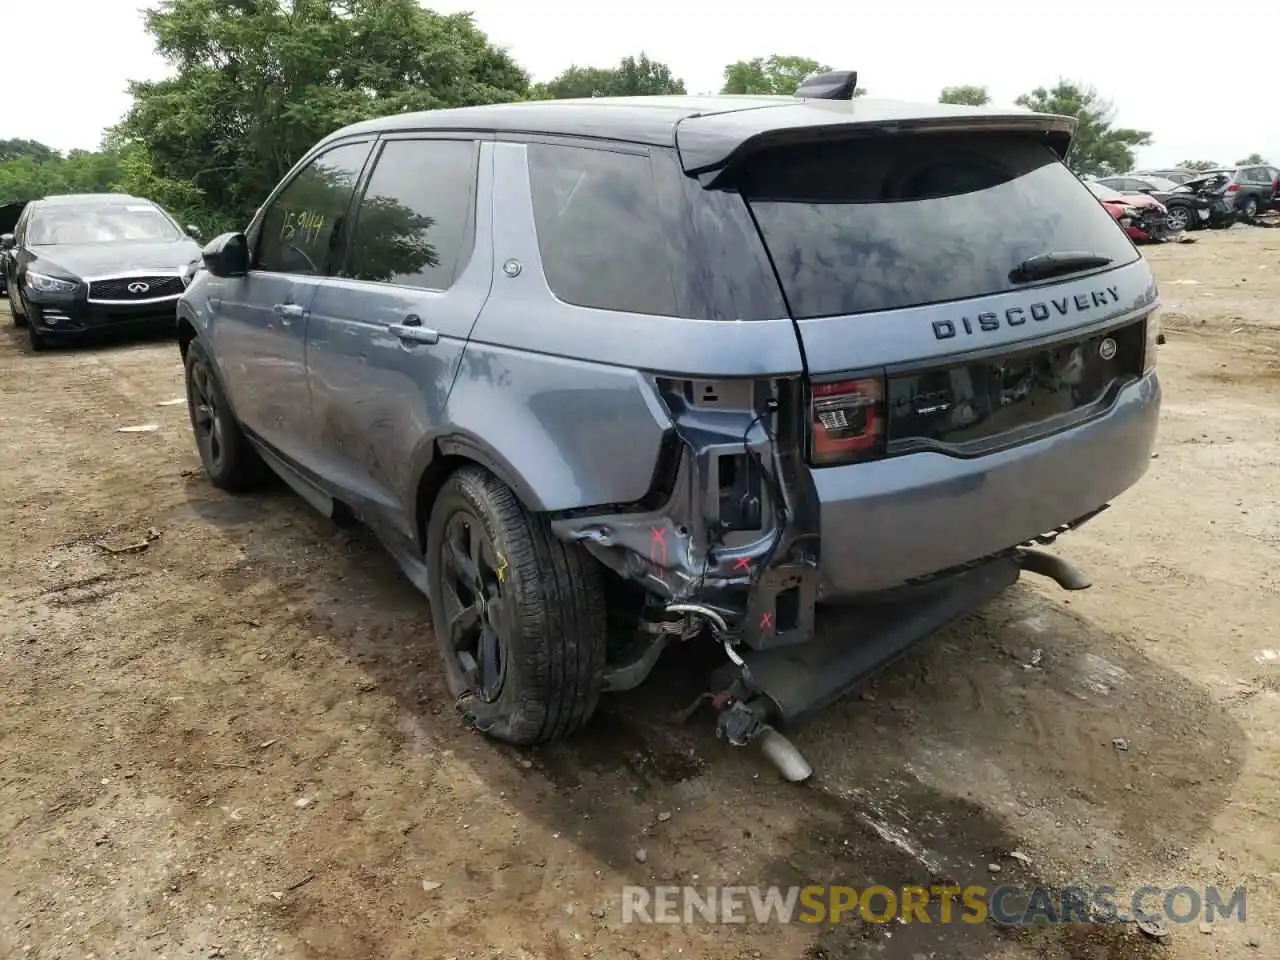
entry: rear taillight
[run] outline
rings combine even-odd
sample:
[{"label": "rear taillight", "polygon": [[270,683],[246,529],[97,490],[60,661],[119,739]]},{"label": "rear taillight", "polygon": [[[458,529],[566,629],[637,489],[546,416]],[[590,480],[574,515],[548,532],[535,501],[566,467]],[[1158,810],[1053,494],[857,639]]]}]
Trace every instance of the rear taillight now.
[{"label": "rear taillight", "polygon": [[1226,188],[1226,192],[1233,193],[1239,191],[1240,187],[1239,183],[1230,183]]},{"label": "rear taillight", "polygon": [[885,434],[883,403],[884,390],[880,378],[864,379],[817,384],[812,387],[811,418],[811,458],[814,465],[831,465],[875,458],[883,453]]}]

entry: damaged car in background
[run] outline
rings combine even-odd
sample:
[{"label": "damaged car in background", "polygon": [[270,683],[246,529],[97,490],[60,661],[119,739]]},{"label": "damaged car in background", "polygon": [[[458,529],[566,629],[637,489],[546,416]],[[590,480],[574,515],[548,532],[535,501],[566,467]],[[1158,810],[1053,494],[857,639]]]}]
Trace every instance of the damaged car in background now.
[{"label": "damaged car in background", "polygon": [[1149,243],[1162,242],[1171,235],[1167,220],[1167,211],[1164,205],[1153,197],[1142,193],[1124,194],[1097,181],[1088,181],[1085,185],[1102,203],[1106,210],[1124,229],[1129,238],[1138,243]]},{"label": "damaged car in background", "polygon": [[1200,195],[1190,188],[1159,177],[1140,177],[1136,175],[1128,175],[1121,177],[1101,177],[1095,182],[1124,194],[1131,195],[1147,195],[1164,205],[1166,212],[1166,224],[1170,233],[1206,228],[1213,225],[1215,205],[1210,198]]},{"label": "damaged car in background", "polygon": [[1031,572],[1075,591],[1090,581],[1045,546],[1099,514],[1147,471],[1159,416],[1157,291],[1149,265],[1063,162],[1076,121],[1029,112],[851,98],[858,76],[845,70],[809,79],[795,97],[649,97],[493,105],[386,117],[345,127],[314,146],[274,191],[246,231],[214,238],[177,308],[194,441],[211,482],[227,490],[250,490],[269,467],[326,516],[369,526],[431,602],[432,630],[452,697],[470,725],[504,742],[530,744],[565,735],[588,722],[602,694],[638,687],[670,644],[713,642],[725,656],[686,715],[705,708],[728,743],[758,743],[787,779],[804,780],[811,768],[782,732],[933,631],[978,608]]}]

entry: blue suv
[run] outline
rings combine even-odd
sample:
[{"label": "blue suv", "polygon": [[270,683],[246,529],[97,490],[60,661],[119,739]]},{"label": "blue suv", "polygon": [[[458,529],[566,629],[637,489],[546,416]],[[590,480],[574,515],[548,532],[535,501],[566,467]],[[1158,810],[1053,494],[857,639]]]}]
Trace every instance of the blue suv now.
[{"label": "blue suv", "polygon": [[[458,708],[486,734],[521,745],[566,734],[589,719],[601,693],[639,685],[667,644],[710,636],[727,654],[708,691],[721,733],[741,745],[827,703],[910,643],[982,604],[1030,570],[1073,590],[1089,581],[1041,547],[1099,512],[1145,473],[1156,435],[1160,390],[1155,371],[1157,292],[1150,269],[1111,217],[1063,163],[1075,121],[1035,113],[849,99],[853,73],[820,78],[790,97],[653,97],[508,104],[394,116],[348,126],[319,142],[278,185],[246,230],[212,240],[178,310],[192,422],[207,475],[224,490],[247,490],[270,467],[324,514],[370,526],[432,603],[434,634]],[[869,611],[855,632],[815,630],[817,605],[855,603]]]}]

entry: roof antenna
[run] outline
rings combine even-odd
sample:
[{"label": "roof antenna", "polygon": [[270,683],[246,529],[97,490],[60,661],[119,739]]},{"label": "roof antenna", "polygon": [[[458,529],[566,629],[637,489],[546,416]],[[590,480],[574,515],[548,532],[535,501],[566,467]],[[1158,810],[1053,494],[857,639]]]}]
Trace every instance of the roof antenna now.
[{"label": "roof antenna", "polygon": [[805,79],[797,89],[794,95],[799,98],[806,98],[836,100],[852,100],[857,86],[858,75],[856,71],[834,71],[813,75]]}]

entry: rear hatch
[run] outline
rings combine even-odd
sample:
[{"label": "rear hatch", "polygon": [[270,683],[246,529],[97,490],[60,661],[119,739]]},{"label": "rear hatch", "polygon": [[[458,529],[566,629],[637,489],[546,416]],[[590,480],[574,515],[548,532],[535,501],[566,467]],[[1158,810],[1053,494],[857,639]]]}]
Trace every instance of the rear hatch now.
[{"label": "rear hatch", "polygon": [[1227,206],[1231,206],[1234,200],[1233,194],[1239,190],[1239,185],[1235,179],[1234,171],[1214,171],[1186,182],[1184,186],[1199,196],[1211,200],[1222,200]]},{"label": "rear hatch", "polygon": [[[832,600],[863,596],[971,564],[1090,514],[1133,483],[1147,468],[1158,415],[1158,381],[1143,376],[1154,355],[1148,341],[1157,297],[1150,269],[1099,200],[1059,161],[1069,142],[1061,118],[928,108],[922,122],[910,108],[856,101],[763,109],[683,121],[677,136],[683,166],[707,191],[734,190],[749,209],[773,267],[801,346],[808,385],[807,458],[819,508],[822,596]],[[1068,430],[1092,419],[1092,430]]]},{"label": "rear hatch", "polygon": [[[1144,324],[1132,314],[1149,295],[1150,275],[1122,230],[1036,131],[935,129],[858,137],[835,131],[765,148],[742,159],[718,180],[743,194],[771,258],[801,342],[813,395],[811,462],[822,467],[927,447],[969,456],[1055,430],[1074,413],[1095,407],[1119,383],[1142,375]],[[1131,322],[1112,330],[1115,320],[1127,315]]]}]

